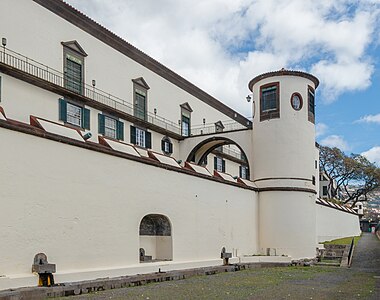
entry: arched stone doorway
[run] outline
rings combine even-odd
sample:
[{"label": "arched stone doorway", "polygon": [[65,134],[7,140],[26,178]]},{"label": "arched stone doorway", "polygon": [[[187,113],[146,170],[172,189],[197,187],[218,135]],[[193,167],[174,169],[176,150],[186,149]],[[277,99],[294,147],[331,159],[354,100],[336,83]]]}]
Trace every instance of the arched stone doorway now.
[{"label": "arched stone doorway", "polygon": [[[250,178],[250,168],[247,156],[244,151],[239,144],[228,138],[224,137],[219,137],[215,136],[204,140],[194,147],[188,156],[186,161],[195,163],[199,165],[207,165],[207,157],[211,154],[218,156],[221,156],[227,160],[229,160],[236,164],[240,165],[239,168],[239,177],[242,177],[248,179]],[[228,149],[231,146],[238,151],[232,151]]]},{"label": "arched stone doorway", "polygon": [[172,260],[173,255],[172,246],[172,232],[171,225],[169,220],[166,216],[158,214],[151,214],[144,216],[140,223],[139,232],[139,236],[140,248],[139,250],[140,262],[157,261],[168,260]]}]

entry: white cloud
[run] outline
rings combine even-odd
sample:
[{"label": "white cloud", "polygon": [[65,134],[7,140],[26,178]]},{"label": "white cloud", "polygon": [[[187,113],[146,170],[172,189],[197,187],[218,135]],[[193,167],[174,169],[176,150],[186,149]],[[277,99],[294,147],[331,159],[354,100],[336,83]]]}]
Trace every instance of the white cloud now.
[{"label": "white cloud", "polygon": [[346,151],[350,149],[349,145],[348,144],[344,139],[342,136],[334,135],[330,135],[321,141],[321,145],[331,147],[336,147],[343,151]]},{"label": "white cloud", "polygon": [[380,112],[379,114],[373,115],[367,115],[362,117],[358,120],[355,122],[366,123],[376,123],[380,124]]},{"label": "white cloud", "polygon": [[326,102],[333,102],[342,92],[347,91],[363,90],[369,87],[371,83],[371,76],[375,68],[370,64],[366,62],[361,62],[357,61],[349,63],[333,63],[323,60],[315,64],[312,68],[312,73],[321,79],[321,83],[325,86],[322,93]]},{"label": "white cloud", "polygon": [[322,123],[317,123],[315,127],[316,131],[316,137],[319,137],[325,135],[326,131],[327,133],[328,126],[326,124]]},{"label": "white cloud", "polygon": [[343,92],[365,89],[371,84],[371,75],[373,71],[373,63],[366,53],[368,46],[375,41],[378,35],[378,19],[380,12],[380,1],[338,0],[334,1],[292,0],[285,1],[277,0],[206,0],[202,1],[182,0],[143,1],[123,0],[108,1],[104,0],[66,0],[128,41],[214,96],[248,116],[251,108],[244,100],[248,92],[247,84],[255,75],[285,67],[314,72],[321,81],[322,95],[331,102]]},{"label": "white cloud", "polygon": [[370,161],[376,163],[380,168],[380,146],[376,146],[362,153],[361,154],[367,158]]}]

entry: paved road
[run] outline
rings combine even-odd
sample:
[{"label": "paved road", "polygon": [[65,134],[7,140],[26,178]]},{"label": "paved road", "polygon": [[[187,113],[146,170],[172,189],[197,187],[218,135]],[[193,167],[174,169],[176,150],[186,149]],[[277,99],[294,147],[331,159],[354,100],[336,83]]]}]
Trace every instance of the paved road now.
[{"label": "paved road", "polygon": [[367,233],[363,233],[362,237],[359,241],[355,249],[352,261],[352,265],[351,268],[355,270],[365,271],[369,272],[373,272],[380,276],[380,242],[375,234]]}]

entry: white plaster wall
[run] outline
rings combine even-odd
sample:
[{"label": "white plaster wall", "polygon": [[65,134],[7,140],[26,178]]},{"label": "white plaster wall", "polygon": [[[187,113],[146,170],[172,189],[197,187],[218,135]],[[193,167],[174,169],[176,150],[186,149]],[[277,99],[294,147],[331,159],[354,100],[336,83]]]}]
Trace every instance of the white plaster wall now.
[{"label": "white plaster wall", "polygon": [[[308,85],[314,86],[313,82],[305,78],[296,76],[272,76],[256,83],[253,88],[254,102],[254,128],[252,134],[252,170],[252,177],[259,188],[266,188],[270,190],[260,192],[259,198],[260,232],[260,249],[265,254],[267,248],[278,255],[288,255],[295,259],[309,257],[315,257],[315,234],[316,230],[315,217],[315,195],[311,192],[316,190],[316,186],[312,184],[312,176],[316,175],[315,164],[316,155],[315,144],[315,125],[308,121],[308,101],[307,97]],[[274,82],[279,82],[280,108],[280,117],[263,121],[260,121],[260,86]],[[294,92],[300,93],[303,99],[303,105],[300,111],[293,110],[290,100]],[[311,190],[310,192],[302,191],[270,191],[277,188],[284,189],[295,188]]]},{"label": "white plaster wall", "polygon": [[346,237],[358,236],[361,234],[359,221],[359,217],[356,215],[338,210],[321,205],[316,204],[316,209],[317,239],[318,243]]},{"label": "white plaster wall", "polygon": [[198,261],[219,258],[221,248],[225,246],[227,250],[238,249],[239,255],[258,253],[257,195],[249,190],[163,169],[124,159],[0,128],[0,135],[4,144],[0,149],[0,180],[1,184],[0,235],[0,275],[29,274],[34,255],[39,252],[46,253],[50,262],[57,264],[58,275],[66,273],[65,280],[81,280],[81,271],[91,269],[111,270],[136,264],[139,260],[139,223],[145,215],[154,213],[166,215],[172,224],[173,261]]},{"label": "white plaster wall", "polygon": [[[254,180],[265,178],[282,177],[289,177],[311,179],[315,172],[314,162],[315,160],[315,128],[314,124],[308,121],[307,91],[308,85],[315,86],[312,82],[305,78],[293,76],[275,76],[261,80],[255,84],[253,92],[254,98],[255,111],[253,137],[253,176]],[[280,118],[260,121],[260,113],[259,109],[260,95],[260,86],[272,82],[280,82]],[[299,111],[295,111],[291,106],[290,100],[291,96],[295,92],[301,93],[303,100],[303,108]],[[287,180],[280,180],[279,184],[287,184]],[[305,185],[300,180],[300,188]]]},{"label": "white plaster wall", "polygon": [[286,255],[290,256],[294,259],[315,257],[316,252],[315,245],[315,195],[309,193],[299,192],[273,191],[268,192],[260,192],[259,213],[260,249],[264,255],[267,248],[275,249],[275,255]]},{"label": "white plaster wall", "polygon": [[127,57],[61,18],[32,1],[28,0],[1,0],[0,5],[0,10],[5,12],[0,20],[0,36],[8,39],[7,47],[59,71],[63,71],[63,52],[61,42],[77,40],[88,55],[85,59],[85,82],[91,85],[91,80],[96,79],[96,87],[129,102],[133,100],[133,84],[131,80],[142,76],[150,87],[148,94],[148,111],[152,112],[156,107],[158,115],[166,118],[177,124],[180,117],[180,104],[188,102],[194,111],[192,115],[192,125],[202,125],[205,117],[207,123],[213,123],[219,120],[231,120],[227,116],[216,110]]},{"label": "white plaster wall", "polygon": [[159,259],[168,260],[172,258],[172,238],[169,236],[158,236],[156,237],[156,241],[157,249],[156,247],[157,255],[157,259]]}]

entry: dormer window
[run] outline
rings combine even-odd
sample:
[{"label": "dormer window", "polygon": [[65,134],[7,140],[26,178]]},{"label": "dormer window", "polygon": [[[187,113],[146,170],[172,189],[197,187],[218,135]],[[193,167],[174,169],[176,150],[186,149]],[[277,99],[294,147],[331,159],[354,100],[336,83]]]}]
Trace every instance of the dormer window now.
[{"label": "dormer window", "polygon": [[223,132],[224,128],[225,128],[222,122],[220,121],[219,121],[215,123],[215,131],[216,133]]},{"label": "dormer window", "polygon": [[84,94],[84,59],[87,55],[86,53],[77,41],[72,41],[68,42],[62,42],[63,47],[64,61],[64,87],[76,93],[80,94]]},{"label": "dormer window", "polygon": [[273,82],[275,83],[271,83],[261,86],[260,89],[260,121],[281,117],[280,116],[279,88],[279,82]]},{"label": "dormer window", "polygon": [[191,132],[191,114],[193,111],[189,104],[187,102],[185,103],[180,105],[181,109],[181,130],[182,136],[186,136],[184,137],[190,136]]},{"label": "dormer window", "polygon": [[134,108],[134,116],[142,120],[147,120],[147,101],[148,91],[150,88],[146,82],[142,77],[131,80],[133,81],[134,101],[133,110]]}]

